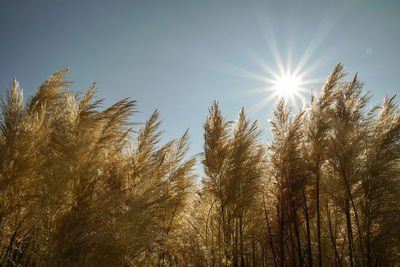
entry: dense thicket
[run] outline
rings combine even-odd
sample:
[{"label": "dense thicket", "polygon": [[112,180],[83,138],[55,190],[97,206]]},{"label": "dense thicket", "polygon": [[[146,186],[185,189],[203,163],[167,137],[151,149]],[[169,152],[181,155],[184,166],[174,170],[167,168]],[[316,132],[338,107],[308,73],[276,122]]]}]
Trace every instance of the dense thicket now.
[{"label": "dense thicket", "polygon": [[235,123],[225,119],[217,102],[212,103],[204,126],[204,152],[200,159],[204,168],[203,178],[194,174],[195,158],[187,156],[189,137],[187,131],[182,137],[162,144],[158,110],[143,124],[132,122],[136,102],[126,99],[104,109],[96,98],[94,84],[84,93],[67,90],[70,84],[64,80],[67,70],[55,73],[26,101],[15,79],[1,103],[0,134],[0,266],[267,266],[395,266],[400,263],[400,122],[400,107],[394,97],[385,98],[382,104],[369,109],[369,94],[363,91],[363,85],[356,76],[347,82],[340,63],[328,78],[319,95],[312,95],[309,104],[296,111],[283,100],[277,101],[270,124],[272,140],[266,142],[258,122],[252,122],[242,108]]}]

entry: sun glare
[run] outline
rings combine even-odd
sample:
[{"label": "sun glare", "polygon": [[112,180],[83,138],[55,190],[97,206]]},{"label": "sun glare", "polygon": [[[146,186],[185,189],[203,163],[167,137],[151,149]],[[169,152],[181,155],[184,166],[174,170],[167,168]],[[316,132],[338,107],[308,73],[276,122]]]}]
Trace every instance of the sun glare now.
[{"label": "sun glare", "polygon": [[289,99],[293,97],[297,94],[298,94],[301,89],[302,78],[300,76],[290,75],[282,75],[284,76],[278,78],[274,83],[275,84],[274,89],[279,97],[287,99]]},{"label": "sun glare", "polygon": [[279,53],[275,52],[275,67],[273,68],[266,63],[261,57],[253,57],[254,62],[260,67],[263,73],[259,73],[236,67],[230,66],[232,71],[238,75],[262,82],[263,86],[246,92],[251,93],[263,94],[266,96],[262,98],[250,108],[256,111],[264,107],[268,103],[275,100],[282,99],[291,105],[295,106],[304,104],[306,101],[306,96],[310,94],[311,86],[322,82],[324,78],[310,78],[312,72],[319,68],[323,63],[321,59],[318,60],[306,67],[304,62],[301,62],[293,66],[291,61],[290,54],[287,64],[283,64],[282,60]]},{"label": "sun glare", "polygon": [[267,86],[263,91],[266,92],[270,95],[266,99],[268,102],[273,99],[283,99],[287,102],[293,105],[297,105],[299,99],[303,104],[307,99],[303,96],[310,90],[308,87],[309,84],[315,83],[316,80],[304,79],[306,72],[296,71],[291,70],[289,66],[285,68],[281,64],[278,72],[271,70],[271,68],[266,69],[268,75],[266,77],[271,76],[265,79]]},{"label": "sun glare", "polygon": [[[270,102],[282,99],[289,104],[294,106],[306,104],[307,98],[311,91],[319,90],[314,87],[319,86],[324,81],[325,77],[312,77],[314,72],[318,70],[324,63],[325,57],[314,58],[312,63],[309,62],[313,53],[318,46],[318,43],[312,43],[297,60],[296,64],[292,64],[292,47],[287,49],[285,62],[281,55],[279,46],[274,37],[274,32],[271,27],[266,27],[271,29],[269,29],[266,40],[269,46],[272,58],[267,60],[253,53],[250,53],[251,58],[254,62],[256,66],[260,68],[257,72],[230,65],[223,66],[228,67],[233,73],[250,79],[260,81],[262,86],[245,92],[248,93],[265,94],[250,108],[254,111],[258,111]],[[272,60],[276,64],[270,65],[268,62]]]},{"label": "sun glare", "polygon": [[307,46],[303,51],[296,50],[296,58],[293,57],[293,47],[289,44],[285,53],[285,58],[282,57],[281,52],[283,44],[278,42],[271,22],[267,15],[266,20],[260,19],[260,24],[270,55],[266,57],[258,55],[254,52],[250,51],[248,52],[252,60],[259,69],[255,71],[227,64],[223,66],[224,70],[228,69],[234,74],[247,78],[261,82],[262,84],[256,88],[246,90],[245,94],[262,94],[256,103],[250,108],[253,112],[257,112],[271,102],[282,99],[289,104],[294,106],[306,104],[308,96],[312,91],[317,92],[326,77],[315,77],[313,73],[318,71],[325,63],[326,57],[322,56],[317,58],[313,55],[327,35],[330,30],[338,22],[338,17],[329,17],[321,23],[318,29]]}]

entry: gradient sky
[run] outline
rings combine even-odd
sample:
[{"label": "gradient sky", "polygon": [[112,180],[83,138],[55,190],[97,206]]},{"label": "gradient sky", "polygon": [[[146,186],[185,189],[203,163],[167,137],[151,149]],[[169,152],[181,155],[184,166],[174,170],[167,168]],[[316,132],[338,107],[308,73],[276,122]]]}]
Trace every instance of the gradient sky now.
[{"label": "gradient sky", "polygon": [[9,87],[13,77],[17,77],[26,97],[33,94],[34,90],[55,71],[71,67],[68,79],[75,82],[73,89],[86,90],[93,81],[97,81],[98,97],[104,99],[107,106],[127,96],[138,101],[138,113],[132,120],[143,122],[150,116],[154,109],[159,108],[163,122],[164,140],[180,136],[189,127],[192,143],[191,155],[201,152],[203,143],[203,125],[210,105],[214,99],[218,100],[227,119],[234,120],[241,107],[245,106],[252,119],[259,119],[262,127],[266,128],[265,140],[269,139],[268,122],[274,102],[259,104],[271,94],[267,92],[260,93],[258,89],[269,86],[264,82],[253,78],[255,73],[262,77],[268,75],[260,65],[262,61],[273,70],[278,71],[276,59],[279,54],[285,67],[290,57],[293,67],[303,61],[304,69],[316,66],[304,79],[320,79],[309,85],[309,89],[318,89],[337,63],[342,62],[349,73],[359,72],[359,76],[374,95],[371,102],[376,105],[386,95],[392,95],[400,91],[400,1],[393,0],[313,1],[190,1],[50,0],[0,0],[0,86],[2,96]]}]

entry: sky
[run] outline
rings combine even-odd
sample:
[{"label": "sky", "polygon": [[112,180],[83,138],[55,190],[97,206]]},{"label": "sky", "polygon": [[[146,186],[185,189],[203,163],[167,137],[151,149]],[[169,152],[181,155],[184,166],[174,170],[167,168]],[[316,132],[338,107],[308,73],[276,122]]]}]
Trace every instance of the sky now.
[{"label": "sky", "polygon": [[[53,73],[67,67],[71,69],[67,79],[74,82],[71,89],[86,90],[92,81],[97,83],[98,97],[104,99],[104,107],[126,97],[137,100],[137,112],[131,121],[144,122],[157,107],[163,121],[164,141],[181,136],[188,128],[191,138],[191,155],[202,152],[204,130],[203,125],[213,99],[218,101],[227,120],[235,120],[240,109],[244,105],[252,120],[258,119],[261,127],[265,129],[264,141],[270,140],[268,121],[271,117],[274,101],[271,97],[272,92],[264,89],[271,86],[272,73],[279,73],[279,67],[293,70],[299,67],[302,81],[309,81],[303,94],[307,100],[311,90],[319,90],[337,63],[343,63],[346,71],[353,75],[358,71],[366,89],[372,92],[371,104],[378,104],[386,95],[390,96],[400,91],[399,81],[400,67],[400,1],[357,0],[311,1],[306,0],[246,1],[225,0],[179,1],[65,0],[0,0],[0,91],[3,96],[16,76],[27,98]],[[296,105],[301,105],[301,98],[296,98]]]}]

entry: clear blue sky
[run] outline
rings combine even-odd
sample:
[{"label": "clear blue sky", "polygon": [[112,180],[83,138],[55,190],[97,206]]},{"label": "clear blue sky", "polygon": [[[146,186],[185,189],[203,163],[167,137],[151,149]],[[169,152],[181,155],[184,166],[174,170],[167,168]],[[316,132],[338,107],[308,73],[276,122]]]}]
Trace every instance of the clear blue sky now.
[{"label": "clear blue sky", "polygon": [[[214,99],[219,100],[227,120],[234,120],[240,108],[245,105],[253,119],[260,119],[260,126],[267,128],[273,101],[261,106],[256,104],[268,97],[268,93],[254,93],[255,89],[266,87],[266,83],[244,76],[245,71],[266,76],[265,72],[258,63],[261,59],[273,69],[277,69],[275,58],[277,49],[285,63],[291,54],[293,67],[307,54],[306,68],[317,62],[322,63],[304,78],[326,78],[336,64],[342,61],[346,71],[352,73],[359,72],[359,77],[374,94],[373,103],[380,101],[384,96],[400,92],[400,1],[393,0],[301,1],[185,1],[55,0],[0,0],[0,86],[2,96],[15,76],[19,81],[27,97],[52,73],[66,67],[72,68],[67,79],[75,82],[73,87],[85,91],[93,80],[97,82],[98,95],[108,105],[127,96],[137,100],[140,113],[131,119],[144,122],[156,107],[160,109],[166,138],[178,137],[189,127],[192,143],[191,155],[202,151],[203,139],[203,125],[210,105]],[[319,89],[323,83],[318,82],[309,85],[310,89]]]}]

